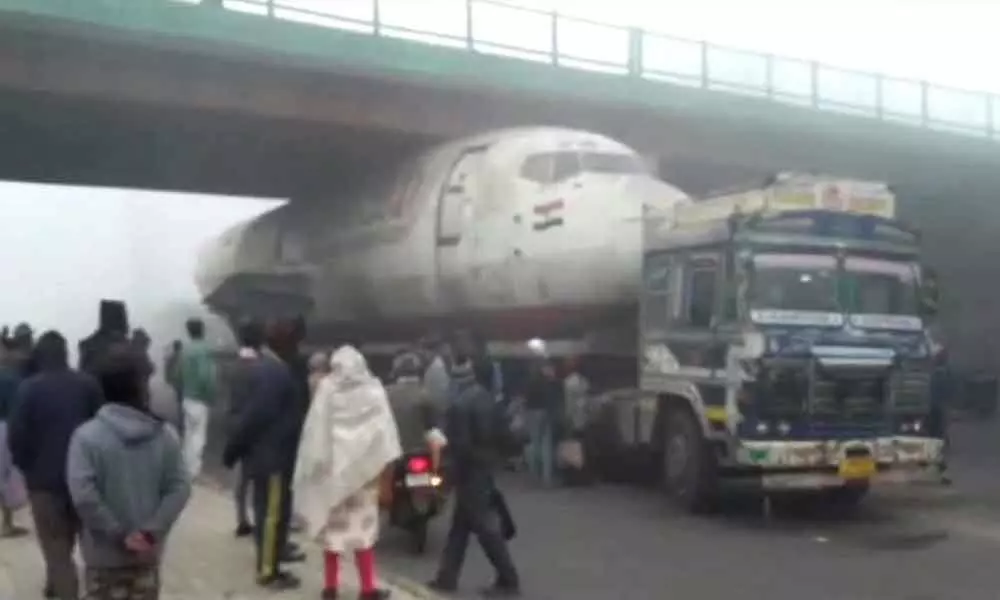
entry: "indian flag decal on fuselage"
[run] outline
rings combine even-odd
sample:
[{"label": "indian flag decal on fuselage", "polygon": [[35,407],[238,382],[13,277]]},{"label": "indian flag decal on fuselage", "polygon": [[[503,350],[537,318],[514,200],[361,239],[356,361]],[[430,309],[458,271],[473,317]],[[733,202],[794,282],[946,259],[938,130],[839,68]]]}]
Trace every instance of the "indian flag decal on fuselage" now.
[{"label": "indian flag decal on fuselage", "polygon": [[537,205],[533,207],[534,218],[533,227],[534,231],[544,231],[554,227],[562,226],[564,222],[562,214],[565,205],[563,200],[560,199]]}]

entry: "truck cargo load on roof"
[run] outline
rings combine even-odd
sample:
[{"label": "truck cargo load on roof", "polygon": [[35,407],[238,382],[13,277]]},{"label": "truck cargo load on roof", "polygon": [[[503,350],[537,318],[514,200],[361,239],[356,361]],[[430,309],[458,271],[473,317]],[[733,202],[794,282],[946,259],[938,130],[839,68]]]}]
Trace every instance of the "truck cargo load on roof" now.
[{"label": "truck cargo load on roof", "polygon": [[689,205],[677,205],[674,222],[675,226],[724,219],[734,214],[773,213],[788,211],[819,210],[870,215],[888,219],[895,218],[895,195],[885,183],[796,174],[781,174],[764,187],[714,196]]}]

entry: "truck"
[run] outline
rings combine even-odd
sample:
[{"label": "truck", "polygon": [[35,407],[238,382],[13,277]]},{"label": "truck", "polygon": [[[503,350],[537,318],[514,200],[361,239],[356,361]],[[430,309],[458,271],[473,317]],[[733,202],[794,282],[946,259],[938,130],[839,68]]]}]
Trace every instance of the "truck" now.
[{"label": "truck", "polygon": [[638,390],[608,394],[598,411],[599,447],[593,451],[607,464],[638,456],[677,504],[695,513],[713,506],[728,488],[749,488],[771,495],[784,492],[824,492],[851,506],[860,501],[873,485],[940,481],[944,447],[944,424],[931,392],[935,346],[927,328],[937,306],[937,287],[920,261],[919,233],[895,218],[896,197],[886,184],[785,172],[757,189],[726,193],[676,208],[672,215],[644,220],[638,327]]}]

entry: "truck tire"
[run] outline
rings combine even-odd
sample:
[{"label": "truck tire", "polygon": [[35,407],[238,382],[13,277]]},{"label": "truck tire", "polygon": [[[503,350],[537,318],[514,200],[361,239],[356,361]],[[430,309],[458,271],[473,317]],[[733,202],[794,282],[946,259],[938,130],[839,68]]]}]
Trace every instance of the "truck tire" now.
[{"label": "truck tire", "polygon": [[669,409],[665,422],[663,467],[664,483],[667,492],[675,503],[686,511],[694,513],[703,513],[711,511],[716,505],[718,492],[717,469],[715,457],[702,433],[701,428],[691,411],[684,406]]}]

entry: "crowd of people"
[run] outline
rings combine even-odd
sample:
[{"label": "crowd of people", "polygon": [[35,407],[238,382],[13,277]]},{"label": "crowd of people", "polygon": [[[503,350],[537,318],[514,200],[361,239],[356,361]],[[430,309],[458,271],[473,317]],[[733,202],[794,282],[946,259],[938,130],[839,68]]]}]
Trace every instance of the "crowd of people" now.
[{"label": "crowd of people", "polygon": [[[429,586],[443,592],[456,590],[469,539],[475,537],[497,572],[485,595],[507,597],[520,593],[520,580],[506,543],[516,529],[495,475],[515,456],[546,486],[555,478],[557,433],[572,441],[580,426],[577,397],[586,394],[586,383],[571,363],[559,377],[539,342],[531,347],[538,357],[515,394],[505,387],[503,372],[471,335],[423,342],[396,357],[386,381],[375,376],[361,353],[350,345],[307,357],[301,351],[306,329],[302,319],[248,320],[238,326],[239,352],[221,387],[217,360],[205,339],[204,325],[195,318],[186,323],[187,341],[172,343],[163,371],[171,402],[158,401],[149,384],[156,367],[149,357],[150,339],[141,329],[130,330],[123,303],[102,302],[98,330],[79,344],[79,366],[71,369],[67,341],[57,331],[46,332],[36,340],[28,326],[3,331],[0,380],[0,536],[23,536],[28,530],[15,522],[15,510],[29,504],[45,566],[44,596],[61,599],[149,599],[158,597],[163,544],[190,497],[192,483],[201,478],[210,417],[221,414],[226,420],[223,465],[236,470],[236,536],[253,538],[256,548],[255,583],[273,591],[298,588],[301,582],[287,567],[306,556],[289,534],[298,529],[323,548],[324,600],[339,597],[341,556],[352,555],[360,576],[360,600],[384,599],[390,594],[376,586],[374,553],[388,476],[404,453],[428,448],[452,492],[454,508],[439,567]],[[82,585],[72,555],[79,542],[84,563]],[[228,405],[218,412],[222,387],[228,388]]]},{"label": "crowd of people", "polygon": [[[521,586],[504,538],[492,518],[502,497],[493,475],[514,443],[496,396],[498,371],[493,361],[467,344],[447,353],[444,345],[428,345],[397,356],[387,385],[372,373],[363,355],[353,346],[342,346],[328,355],[320,352],[306,358],[297,350],[304,333],[303,323],[262,325],[249,320],[239,327],[240,351],[230,379],[229,436],[223,456],[225,465],[241,470],[237,492],[237,536],[253,534],[257,549],[257,581],[271,589],[296,589],[301,583],[284,565],[295,561],[297,549],[287,540],[295,516],[301,518],[303,530],[323,547],[324,600],[338,597],[341,556],[353,554],[360,580],[362,600],[385,599],[389,593],[376,587],[374,552],[379,533],[379,509],[395,463],[406,451],[427,448],[437,457],[446,447],[448,456],[446,476],[454,493],[455,507],[439,570],[430,587],[455,591],[469,538],[474,535],[498,571],[494,585],[483,591],[489,596],[515,596]],[[244,509],[248,486],[253,500],[252,520]]]},{"label": "crowd of people", "polygon": [[[45,581],[40,583],[44,597],[62,600],[149,599],[159,597],[159,567],[165,540],[190,497],[190,480],[176,431],[149,411],[149,381],[153,366],[148,356],[149,338],[140,330],[130,331],[124,304],[107,300],[101,304],[98,330],[79,344],[79,367],[70,367],[68,341],[57,331],[45,331],[36,341],[29,326],[20,324],[11,335],[4,330],[0,359],[0,432],[0,502],[3,506],[4,536],[23,536],[28,530],[13,523],[15,510],[29,504],[45,566]],[[84,563],[82,583],[73,556],[78,544]]]}]

